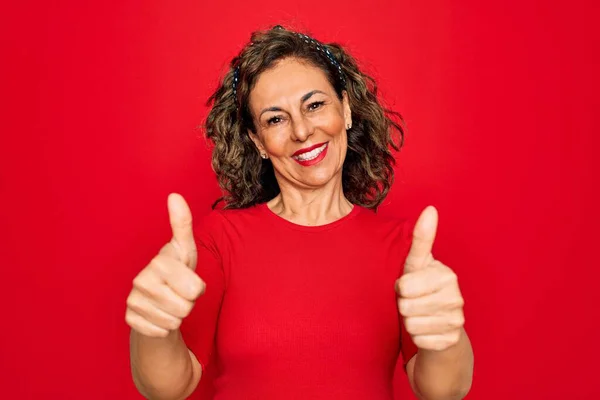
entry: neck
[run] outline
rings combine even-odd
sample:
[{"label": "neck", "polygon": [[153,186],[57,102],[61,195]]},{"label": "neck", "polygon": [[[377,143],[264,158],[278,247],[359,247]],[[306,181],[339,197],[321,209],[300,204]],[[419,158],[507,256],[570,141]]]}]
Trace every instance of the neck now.
[{"label": "neck", "polygon": [[333,222],[347,215],[352,211],[353,205],[344,195],[340,175],[339,179],[335,179],[331,181],[323,187],[316,189],[305,188],[305,189],[294,188],[290,185],[280,184],[280,194],[266,204],[276,214],[283,218],[300,225],[311,226],[315,226],[322,225]]}]

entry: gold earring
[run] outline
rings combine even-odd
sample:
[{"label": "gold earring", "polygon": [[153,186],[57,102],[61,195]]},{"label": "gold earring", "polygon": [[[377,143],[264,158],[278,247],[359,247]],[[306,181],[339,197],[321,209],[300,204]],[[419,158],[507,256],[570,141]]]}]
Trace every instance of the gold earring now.
[{"label": "gold earring", "polygon": [[262,159],[267,159],[268,157],[266,154],[262,153],[260,154],[262,155],[260,155]]},{"label": "gold earring", "polygon": [[350,123],[348,124],[347,125],[347,130],[348,130],[352,128],[352,124]]}]

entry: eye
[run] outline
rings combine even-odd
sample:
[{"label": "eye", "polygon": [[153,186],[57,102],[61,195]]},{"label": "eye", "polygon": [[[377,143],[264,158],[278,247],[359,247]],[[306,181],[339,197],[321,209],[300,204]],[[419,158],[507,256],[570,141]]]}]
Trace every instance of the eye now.
[{"label": "eye", "polygon": [[311,112],[312,111],[316,110],[322,107],[324,103],[324,101],[317,101],[310,104],[309,104],[308,108]]},{"label": "eye", "polygon": [[280,116],[274,116],[267,120],[267,124],[270,125],[274,125],[280,123],[282,119]]}]

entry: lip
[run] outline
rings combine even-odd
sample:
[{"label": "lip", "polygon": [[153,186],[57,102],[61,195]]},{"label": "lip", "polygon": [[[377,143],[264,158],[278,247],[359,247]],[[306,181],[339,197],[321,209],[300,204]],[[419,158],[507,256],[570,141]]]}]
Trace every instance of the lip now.
[{"label": "lip", "polygon": [[327,142],[322,142],[311,146],[297,151],[291,156],[293,157],[309,152],[324,145]]},{"label": "lip", "polygon": [[326,145],[323,151],[315,158],[311,160],[307,160],[303,161],[296,159],[298,158],[293,158],[293,160],[297,162],[299,164],[304,167],[309,167],[315,165],[319,163],[324,159],[327,154],[328,149],[328,145]]}]

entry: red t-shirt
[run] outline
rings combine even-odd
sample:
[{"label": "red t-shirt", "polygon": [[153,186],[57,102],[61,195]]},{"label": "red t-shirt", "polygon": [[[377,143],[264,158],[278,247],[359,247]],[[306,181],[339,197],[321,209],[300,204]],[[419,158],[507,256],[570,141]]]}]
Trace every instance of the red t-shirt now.
[{"label": "red t-shirt", "polygon": [[[197,272],[207,285],[205,294],[199,298],[192,312],[182,325],[184,340],[204,367],[199,392],[214,392],[214,400],[247,399],[354,399],[389,400],[393,398],[392,382],[396,363],[408,360],[418,351],[404,328],[397,306],[394,282],[400,277],[411,240],[411,233],[406,221],[386,218],[358,205],[346,216],[332,223],[311,227],[297,225],[277,216],[264,203],[248,209],[213,211],[198,224],[195,231],[199,254]],[[207,390],[209,378],[214,386]]]}]

